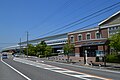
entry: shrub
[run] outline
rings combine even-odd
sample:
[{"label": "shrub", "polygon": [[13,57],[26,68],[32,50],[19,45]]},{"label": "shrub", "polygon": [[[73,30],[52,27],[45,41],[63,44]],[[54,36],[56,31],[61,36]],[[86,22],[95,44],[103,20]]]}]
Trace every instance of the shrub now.
[{"label": "shrub", "polygon": [[40,55],[37,57],[43,58],[46,56],[44,55]]},{"label": "shrub", "polygon": [[110,55],[110,54],[106,56],[106,60],[107,62],[116,63],[120,63],[120,55],[114,54]]}]

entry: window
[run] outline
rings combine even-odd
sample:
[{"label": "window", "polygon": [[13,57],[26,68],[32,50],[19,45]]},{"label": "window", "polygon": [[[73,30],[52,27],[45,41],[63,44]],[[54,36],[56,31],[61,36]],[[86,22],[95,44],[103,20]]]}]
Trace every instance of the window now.
[{"label": "window", "polygon": [[116,27],[111,27],[110,30],[114,30],[115,28]]},{"label": "window", "polygon": [[89,39],[91,39],[91,37],[90,33],[87,33],[86,37],[87,41]]},{"label": "window", "polygon": [[80,33],[78,36],[78,41],[82,40],[82,35]]},{"label": "window", "polygon": [[118,26],[116,26],[116,29],[118,29]]},{"label": "window", "polygon": [[99,39],[100,38],[100,34],[98,30],[96,33],[96,39]]},{"label": "window", "polygon": [[109,34],[112,34],[112,32],[109,32]]},{"label": "window", "polygon": [[111,28],[108,29],[111,30]]},{"label": "window", "polygon": [[71,43],[74,42],[74,38],[73,34],[70,38],[70,41]]},{"label": "window", "polygon": [[113,31],[115,27],[112,27]]}]

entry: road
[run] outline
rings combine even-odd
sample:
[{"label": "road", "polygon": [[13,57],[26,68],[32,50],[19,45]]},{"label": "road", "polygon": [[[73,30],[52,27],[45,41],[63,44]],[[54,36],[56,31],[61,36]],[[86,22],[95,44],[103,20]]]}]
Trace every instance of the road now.
[{"label": "road", "polygon": [[[29,60],[18,58],[13,58],[15,59],[10,58],[9,59],[5,59],[2,61],[0,61],[0,80],[112,80],[110,79],[119,80],[120,78],[120,73],[105,71],[98,70],[86,68],[73,66],[64,64],[62,64],[54,62],[47,61],[43,62],[40,59],[36,58],[29,58]],[[7,63],[8,65],[4,64]],[[31,60],[33,61],[30,61]],[[36,61],[38,62],[35,62]],[[9,65],[11,66],[8,66]]]},{"label": "road", "polygon": [[0,80],[27,80],[25,78],[20,75],[10,68],[11,67],[6,66],[6,64],[4,64],[0,59]]}]

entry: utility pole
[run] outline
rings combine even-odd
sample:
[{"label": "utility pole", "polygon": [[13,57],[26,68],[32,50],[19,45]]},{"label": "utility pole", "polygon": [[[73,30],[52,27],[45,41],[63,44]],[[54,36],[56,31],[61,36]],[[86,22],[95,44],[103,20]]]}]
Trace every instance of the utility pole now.
[{"label": "utility pole", "polygon": [[20,39],[20,56],[21,54],[21,37]]},{"label": "utility pole", "polygon": [[106,67],[106,56],[105,47],[105,43],[103,46],[104,58],[104,67]]},{"label": "utility pole", "polygon": [[29,35],[27,31],[27,33],[27,58],[28,56],[28,37]]}]

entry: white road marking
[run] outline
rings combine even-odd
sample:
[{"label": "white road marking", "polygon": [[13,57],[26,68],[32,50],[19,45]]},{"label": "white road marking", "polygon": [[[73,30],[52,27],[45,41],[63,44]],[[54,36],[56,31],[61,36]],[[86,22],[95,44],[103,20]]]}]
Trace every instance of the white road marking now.
[{"label": "white road marking", "polygon": [[97,76],[91,75],[84,73],[70,70],[67,69],[54,66],[41,63],[37,63],[33,61],[27,60],[26,59],[14,58],[13,60],[23,63],[37,67],[41,68],[55,72],[59,73],[70,76],[82,79],[87,80],[92,80],[88,78],[93,78],[105,80],[108,80],[108,78],[105,78]]},{"label": "white road marking", "polygon": [[1,57],[1,62],[2,62],[9,67],[22,76],[28,80],[32,80],[31,79],[16,69],[2,60],[2,59]]},{"label": "white road marking", "polygon": [[43,69],[50,69],[48,70],[57,69],[61,69],[63,68],[55,67],[51,67],[53,68],[48,67]]},{"label": "white road marking", "polygon": [[[107,80],[107,78],[100,77],[87,74],[83,73],[70,70],[67,70],[66,68],[66,72],[64,72],[57,70],[49,70],[52,71],[57,72],[63,74],[75,77],[87,80],[92,80],[90,79],[88,78],[93,78],[91,77],[104,80]],[[72,72],[72,74],[71,74],[68,72]],[[64,67],[63,70],[65,70]],[[69,73],[66,73],[67,72]],[[76,74],[77,74],[77,75],[76,76]],[[87,78],[86,79],[86,77],[87,77]]]},{"label": "white road marking", "polygon": [[60,64],[67,65],[80,68],[89,69],[94,70],[107,72],[118,73],[119,75],[120,72],[111,70],[101,69],[93,68],[82,66],[74,65],[62,63],[54,62],[49,61],[52,63],[55,63]]},{"label": "white road marking", "polygon": [[75,71],[58,71],[56,72],[63,73],[73,73]]}]

